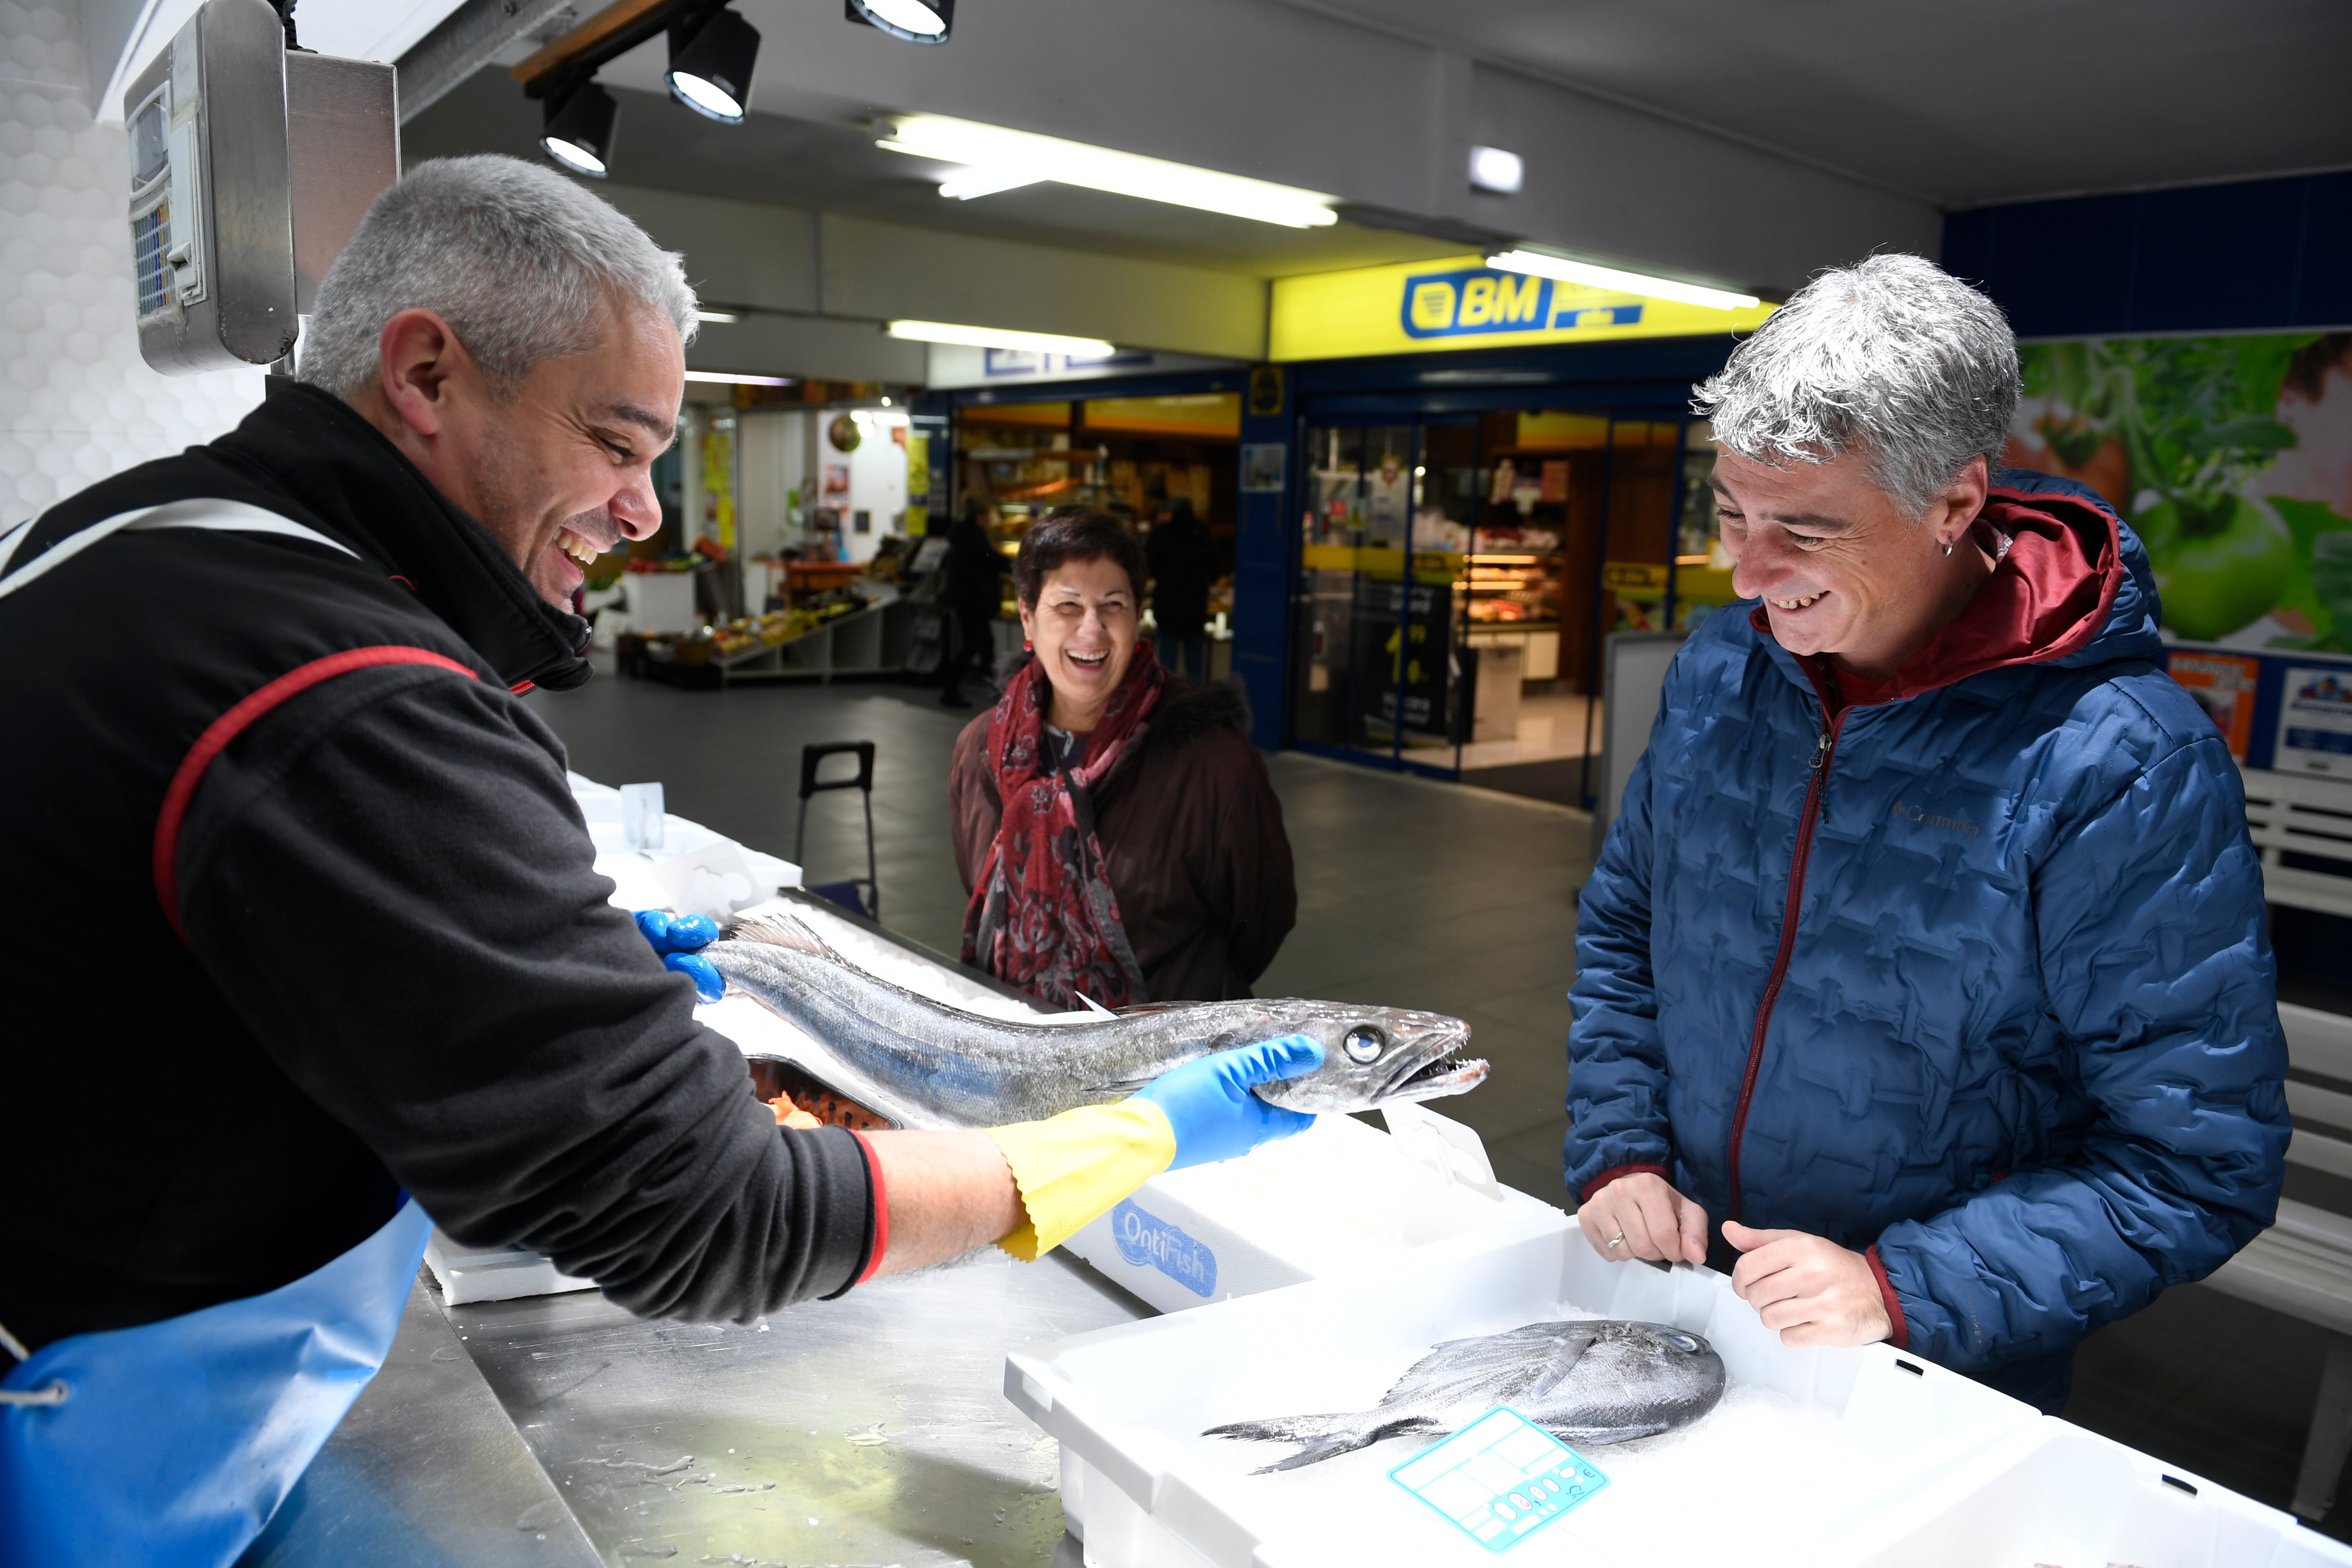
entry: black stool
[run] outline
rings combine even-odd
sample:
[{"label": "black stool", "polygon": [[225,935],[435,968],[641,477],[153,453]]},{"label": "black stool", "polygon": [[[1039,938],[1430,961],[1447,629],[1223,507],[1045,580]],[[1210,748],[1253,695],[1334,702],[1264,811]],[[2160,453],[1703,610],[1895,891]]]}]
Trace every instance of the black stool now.
[{"label": "black stool", "polygon": [[[821,791],[855,788],[860,791],[864,806],[868,873],[866,879],[851,879],[842,882],[810,886],[807,890],[870,916],[878,916],[878,890],[871,802],[876,746],[870,740],[804,745],[803,751],[794,862],[805,865],[803,858],[807,809],[812,796]],[[858,763],[856,774],[825,781],[819,777],[823,759],[836,754],[855,754]],[[862,885],[866,891],[865,903],[859,904],[857,889]]]}]

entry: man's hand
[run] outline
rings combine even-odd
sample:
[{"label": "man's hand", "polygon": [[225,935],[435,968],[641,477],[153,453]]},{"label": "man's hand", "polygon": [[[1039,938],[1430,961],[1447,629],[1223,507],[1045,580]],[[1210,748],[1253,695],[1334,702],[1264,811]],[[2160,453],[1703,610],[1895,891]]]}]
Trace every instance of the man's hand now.
[{"label": "man's hand", "polygon": [[710,961],[701,956],[699,950],[719,937],[718,924],[708,917],[697,915],[676,915],[661,910],[640,910],[635,916],[635,924],[668,969],[687,975],[695,986],[699,1002],[709,1005],[723,998],[726,983]]},{"label": "man's hand", "polygon": [[1704,1263],[1706,1252],[1705,1211],[1654,1173],[1637,1173],[1612,1180],[1579,1206],[1578,1216],[1584,1237],[1602,1258],[1614,1262],[1634,1258],[1651,1261]]},{"label": "man's hand", "polygon": [[1735,1292],[1759,1311],[1765,1327],[1779,1331],[1784,1343],[1791,1347],[1862,1345],[1887,1339],[1893,1331],[1876,1278],[1866,1257],[1816,1236],[1788,1229],[1758,1229],[1726,1221],[1723,1228],[1726,1238],[1744,1254],[1732,1275]]}]

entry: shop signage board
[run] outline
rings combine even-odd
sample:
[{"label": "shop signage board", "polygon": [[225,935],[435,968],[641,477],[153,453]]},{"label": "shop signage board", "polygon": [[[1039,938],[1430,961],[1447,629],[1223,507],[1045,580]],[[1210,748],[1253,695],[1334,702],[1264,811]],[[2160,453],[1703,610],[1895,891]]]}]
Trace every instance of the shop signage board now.
[{"label": "shop signage board", "polygon": [[2352,671],[2342,668],[2294,667],[2285,672],[2274,765],[2280,771],[2314,773],[2352,779]]},{"label": "shop signage board", "polygon": [[2242,765],[2248,761],[2260,673],[2260,659],[2242,656],[2175,651],[2168,659],[2168,673],[2198,701],[2223,736],[2232,757]]},{"label": "shop signage board", "polygon": [[1280,279],[1274,283],[1269,331],[1270,358],[1277,362],[1466,349],[1697,335],[1751,330],[1771,314],[1770,304],[1729,311],[1488,268],[1475,256]]}]

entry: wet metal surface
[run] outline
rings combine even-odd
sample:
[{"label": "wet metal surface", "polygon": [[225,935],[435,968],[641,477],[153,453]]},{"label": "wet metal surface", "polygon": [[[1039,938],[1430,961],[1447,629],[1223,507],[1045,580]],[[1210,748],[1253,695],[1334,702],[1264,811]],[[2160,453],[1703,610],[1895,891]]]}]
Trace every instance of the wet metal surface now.
[{"label": "wet metal surface", "polygon": [[412,1289],[395,1341],[383,1366],[282,1505],[265,1533],[240,1560],[240,1568],[422,1568],[443,1564],[593,1568],[597,1553],[474,1364],[422,1279]]},{"label": "wet metal surface", "polygon": [[1148,1316],[1150,1309],[1061,1256],[1022,1265],[990,1248],[953,1265],[870,1283],[833,1302],[808,1302],[751,1325],[643,1322],[590,1292],[451,1308],[449,1321],[562,1498],[606,1563],[972,1564],[980,1568],[1045,1568],[1063,1544],[1057,1449],[1002,1397],[1005,1352]]}]

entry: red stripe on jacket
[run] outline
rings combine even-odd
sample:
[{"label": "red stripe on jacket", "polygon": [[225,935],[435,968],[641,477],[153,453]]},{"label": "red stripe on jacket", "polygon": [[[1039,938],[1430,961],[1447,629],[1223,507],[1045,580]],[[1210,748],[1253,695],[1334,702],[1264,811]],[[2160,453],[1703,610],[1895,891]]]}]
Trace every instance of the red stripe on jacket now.
[{"label": "red stripe on jacket", "polygon": [[478,679],[468,667],[436,652],[411,646],[383,645],[351,649],[305,663],[249,694],[209,724],[184,758],[169,786],[157,821],[152,851],[153,879],[159,902],[175,934],[187,942],[177,903],[176,855],[179,837],[189,805],[210,763],[242,732],[285,701],[331,679],[357,669],[389,665],[437,666]]}]

